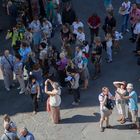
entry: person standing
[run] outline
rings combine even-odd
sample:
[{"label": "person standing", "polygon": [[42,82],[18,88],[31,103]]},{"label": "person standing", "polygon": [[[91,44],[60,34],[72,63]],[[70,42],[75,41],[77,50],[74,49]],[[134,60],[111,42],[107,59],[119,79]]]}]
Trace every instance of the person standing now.
[{"label": "person standing", "polygon": [[116,121],[118,121],[122,124],[123,124],[127,121],[125,119],[126,115],[125,104],[126,106],[125,100],[121,98],[121,97],[118,93],[119,91],[120,94],[125,96],[126,94],[126,83],[123,81],[124,82],[117,81],[113,82],[113,84],[116,88],[115,94],[116,93],[115,95],[116,105],[118,112],[119,116],[120,116],[118,120]]},{"label": "person standing", "polygon": [[[111,99],[113,99],[113,97],[108,88],[109,87],[103,87],[102,89],[102,93],[98,95],[100,96],[97,98],[99,98],[100,106],[100,116],[101,114],[100,123],[100,130],[102,133],[103,131],[104,133],[103,122],[106,121],[106,128],[111,128],[113,127],[109,125],[109,117],[112,113],[112,109],[113,109],[111,105]],[[109,103],[110,101],[110,105]]]},{"label": "person standing", "polygon": [[40,86],[35,77],[31,75],[29,78],[29,83],[27,87],[30,92],[31,97],[33,102],[33,114],[36,114],[38,109],[38,100],[40,96]]},{"label": "person standing", "polygon": [[14,66],[14,70],[16,77],[16,78],[18,81],[20,85],[19,89],[21,89],[21,92],[20,90],[19,94],[23,94],[25,91],[24,75],[24,73],[23,68],[24,68],[23,64],[21,60],[22,59],[20,55],[16,55],[15,58],[16,56],[16,60]]},{"label": "person standing", "polygon": [[[61,96],[61,90],[59,84],[56,82],[54,82],[49,79],[47,81],[46,79],[45,86],[45,93],[49,95],[49,102],[50,110],[52,121],[53,123],[58,124],[60,120],[60,109],[61,99],[60,94]],[[48,90],[48,86],[49,82],[52,87],[54,89],[51,91]]]},{"label": "person standing", "polygon": [[137,94],[134,90],[133,84],[132,83],[128,83],[126,88],[128,93],[130,94],[127,96],[126,96],[119,94],[122,98],[123,99],[129,100],[129,105],[128,103],[129,109],[130,114],[129,112],[130,121],[131,119],[133,123],[132,127],[134,128],[137,128],[137,133],[140,134],[140,126],[138,116],[138,98]]},{"label": "person standing", "polygon": [[102,51],[102,45],[100,37],[96,37],[95,40],[95,47],[92,52],[91,60],[95,67],[94,79],[97,79],[101,72],[101,65]]},{"label": "person standing", "polygon": [[122,16],[122,22],[121,31],[122,33],[129,32],[128,27],[129,14],[131,9],[131,2],[128,0],[124,0],[124,1],[121,6],[119,10],[119,12]]},{"label": "person standing", "polygon": [[99,28],[101,23],[100,17],[95,13],[93,13],[92,16],[89,17],[87,22],[90,30],[91,42],[90,46],[91,45],[92,45],[94,40],[94,36],[98,36],[99,32]]},{"label": "person standing", "polygon": [[80,99],[80,95],[79,82],[80,76],[78,72],[74,69],[71,70],[72,80],[70,81],[71,85],[71,92],[73,93],[74,99],[74,103],[73,101],[72,105],[79,105]]},{"label": "person standing", "polygon": [[5,130],[3,135],[1,136],[0,140],[18,140],[18,137],[16,133],[11,131],[11,127],[9,123],[8,122],[4,124],[4,130]]},{"label": "person standing", "polygon": [[9,52],[9,50],[5,50],[4,54],[1,59],[1,64],[0,65],[4,80],[5,89],[8,91],[10,91],[10,87],[12,86],[13,80],[13,74],[14,60],[15,62],[14,56],[12,56]]}]

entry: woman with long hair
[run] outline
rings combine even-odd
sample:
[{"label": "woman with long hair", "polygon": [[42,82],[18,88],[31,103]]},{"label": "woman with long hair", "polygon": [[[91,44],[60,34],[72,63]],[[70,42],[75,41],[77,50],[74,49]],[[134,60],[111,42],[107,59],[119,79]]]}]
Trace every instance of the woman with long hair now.
[{"label": "woman with long hair", "polygon": [[[61,96],[61,90],[59,84],[56,82],[51,81],[53,80],[47,79],[45,83],[45,93],[49,95],[48,103],[50,107],[50,113],[53,123],[58,124],[60,120],[60,109],[61,99],[60,94]],[[51,85],[53,89],[52,90],[48,90],[48,84],[49,84]]]}]

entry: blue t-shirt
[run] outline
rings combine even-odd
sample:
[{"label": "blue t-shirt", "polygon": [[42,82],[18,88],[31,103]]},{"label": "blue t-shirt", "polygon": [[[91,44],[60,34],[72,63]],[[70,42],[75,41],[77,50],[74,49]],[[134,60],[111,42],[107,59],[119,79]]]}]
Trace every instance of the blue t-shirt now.
[{"label": "blue t-shirt", "polygon": [[138,101],[137,93],[134,91],[133,91],[128,95],[132,98],[129,99],[129,109],[132,110],[138,110],[138,103],[137,105]]}]

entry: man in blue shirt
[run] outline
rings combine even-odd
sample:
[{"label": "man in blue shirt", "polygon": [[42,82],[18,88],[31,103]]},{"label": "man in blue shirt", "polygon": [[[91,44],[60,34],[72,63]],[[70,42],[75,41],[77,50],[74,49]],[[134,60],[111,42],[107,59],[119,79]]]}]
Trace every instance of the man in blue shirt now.
[{"label": "man in blue shirt", "polygon": [[27,128],[21,128],[20,133],[20,140],[24,138],[27,140],[35,140],[34,136],[32,136],[34,135],[30,133]]},{"label": "man in blue shirt", "polygon": [[134,88],[133,89],[133,84],[129,83],[128,82],[126,89],[127,87],[127,91],[129,94],[129,96],[123,96],[120,94],[123,99],[128,99],[129,101],[129,110],[131,114],[131,116],[132,122],[135,124],[133,126],[135,127],[136,125],[137,129],[137,133],[140,134],[140,129],[138,115],[138,100],[137,93],[133,90]]}]

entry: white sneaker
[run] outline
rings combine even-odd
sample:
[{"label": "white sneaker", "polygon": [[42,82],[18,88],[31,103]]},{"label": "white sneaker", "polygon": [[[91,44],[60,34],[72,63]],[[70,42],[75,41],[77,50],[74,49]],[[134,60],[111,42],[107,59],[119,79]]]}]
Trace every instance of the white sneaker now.
[{"label": "white sneaker", "polygon": [[16,89],[20,90],[22,88],[19,87]]},{"label": "white sneaker", "polygon": [[80,103],[73,102],[72,105],[78,106],[79,104]]},{"label": "white sneaker", "polygon": [[23,94],[25,92],[21,91],[20,90],[19,94]]},{"label": "white sneaker", "polygon": [[129,29],[126,29],[126,32],[129,32]]},{"label": "white sneaker", "polygon": [[7,91],[10,91],[10,88],[6,88]]}]

